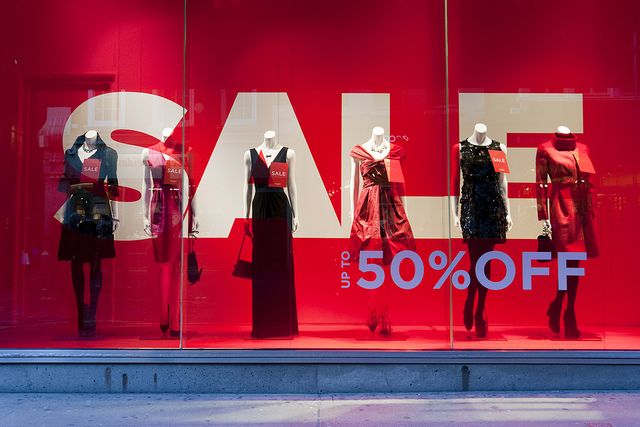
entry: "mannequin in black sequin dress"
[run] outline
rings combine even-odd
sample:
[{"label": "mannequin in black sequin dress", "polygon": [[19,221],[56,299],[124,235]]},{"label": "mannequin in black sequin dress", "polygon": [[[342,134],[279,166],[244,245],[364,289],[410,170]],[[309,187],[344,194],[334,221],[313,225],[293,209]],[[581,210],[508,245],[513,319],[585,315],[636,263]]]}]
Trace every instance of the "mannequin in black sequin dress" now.
[{"label": "mannequin in black sequin dress", "polygon": [[[506,234],[511,225],[507,195],[507,184],[505,175],[495,171],[488,150],[505,151],[505,146],[486,137],[486,126],[478,124],[472,137],[455,145],[452,154],[452,185],[454,221],[461,231],[469,252],[471,282],[469,286],[463,314],[466,329],[470,330],[475,320],[477,337],[485,337],[487,333],[487,323],[484,313],[488,289],[480,284],[475,273],[476,264],[481,255],[492,250],[497,243],[505,243]],[[487,278],[491,277],[490,261],[485,267],[485,274]],[[457,196],[462,174],[462,187],[459,202]],[[478,297],[475,315],[473,309],[476,293]],[[458,218],[458,205],[460,205],[460,217]]]}]

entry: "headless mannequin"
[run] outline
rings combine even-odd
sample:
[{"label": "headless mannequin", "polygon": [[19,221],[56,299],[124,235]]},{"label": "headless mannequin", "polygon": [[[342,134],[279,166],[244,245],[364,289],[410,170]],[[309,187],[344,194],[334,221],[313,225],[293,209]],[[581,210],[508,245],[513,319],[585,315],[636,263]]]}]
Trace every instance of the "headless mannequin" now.
[{"label": "headless mannequin", "polygon": [[[252,259],[251,294],[252,320],[251,337],[258,339],[276,337],[291,337],[298,334],[298,329],[293,260],[293,242],[292,235],[299,227],[299,217],[296,180],[296,157],[293,149],[286,149],[277,143],[275,131],[266,131],[262,143],[254,149],[247,150],[244,154],[244,166],[243,199],[245,219],[245,233],[252,238]],[[283,188],[270,186],[268,178],[272,176],[275,161],[280,168],[287,164],[287,176]]]},{"label": "headless mannequin", "polygon": [[[366,323],[372,333],[379,327],[379,331],[381,335],[389,335],[391,332],[391,326],[389,316],[389,287],[384,285],[376,289],[368,292],[367,311],[367,316]],[[380,160],[386,157],[390,151],[390,143],[384,136],[384,128],[380,127],[373,127],[371,138],[360,145],[376,160]],[[360,160],[351,157],[350,185],[351,189],[350,194],[350,211],[349,216],[352,223],[353,221],[361,189]],[[385,275],[390,278],[388,270]],[[389,269],[386,265],[384,268]]]},{"label": "headless mannequin", "polygon": [[[167,262],[159,262],[158,277],[160,288],[160,328],[164,335],[170,327],[170,335],[175,338],[180,336],[180,307],[179,303],[180,297],[179,293],[180,273],[180,263],[175,260],[171,260]],[[151,227],[151,202],[154,189],[152,173],[149,163],[149,149],[145,148],[142,153],[142,160],[144,165],[143,186],[144,214],[144,230],[147,235],[152,236]],[[162,132],[162,144],[159,149],[165,161],[170,160],[171,156],[162,151],[173,149],[173,145],[168,141],[173,132],[172,128],[165,128]],[[189,203],[192,228],[191,233],[196,235],[198,227],[196,212],[195,199]],[[182,188],[176,191],[182,191],[189,188],[187,173],[182,173]],[[179,208],[184,210],[184,205]]]},{"label": "headless mannequin", "polygon": [[[547,313],[549,317],[549,326],[552,331],[556,333],[560,333],[560,315],[565,295],[567,295],[567,304],[565,314],[565,336],[568,338],[579,338],[580,334],[575,317],[575,305],[577,294],[579,280],[579,276],[569,276],[567,279],[567,290],[557,290],[556,295],[549,307]],[[556,133],[567,136],[571,135],[571,130],[566,126],[561,125],[557,129]],[[579,261],[573,260],[567,262],[567,266],[571,268],[575,268],[579,267]],[[549,219],[546,219],[541,222],[552,232],[551,224]],[[571,316],[567,316],[568,312]]]},{"label": "headless mannequin", "polygon": [[[373,158],[377,160],[385,158],[389,154],[390,148],[390,144],[384,137],[384,129],[381,127],[374,127],[372,130],[372,137],[361,145]],[[350,194],[350,211],[349,216],[351,221],[353,221],[356,206],[359,196],[360,190],[360,160],[351,157],[350,184],[351,189]]]},{"label": "headless mannequin", "polygon": [[[78,328],[82,334],[89,336],[95,333],[96,325],[96,316],[98,301],[102,286],[102,280],[101,259],[97,257],[89,261],[89,281],[90,301],[87,306],[84,302],[84,292],[85,284],[84,263],[76,259],[72,259],[70,264],[71,266],[72,280],[76,301],[78,317]],[[81,163],[95,154],[98,148],[97,143],[98,132],[94,130],[90,130],[85,133],[85,141],[78,151],[78,157]],[[116,202],[110,201],[113,231],[115,232],[119,223]]]},{"label": "headless mannequin", "polygon": [[[83,145],[78,151],[78,157],[83,164],[86,159],[91,157],[96,152],[97,148],[97,139],[98,133],[94,130],[90,130],[85,133],[85,140]],[[114,201],[110,201],[110,206],[112,215],[113,227],[113,231],[115,232],[117,228],[119,223],[118,214],[118,205]]]},{"label": "headless mannequin", "polygon": [[[467,291],[467,296],[463,313],[465,326],[467,330],[471,329],[475,317],[476,331],[477,337],[485,337],[487,332],[487,323],[484,317],[484,311],[488,289],[481,285],[475,274],[476,265],[479,258],[485,253],[493,250],[496,244],[489,239],[468,239],[468,245],[470,264],[470,275],[471,281]],[[486,125],[478,122],[474,127],[474,132],[466,141],[477,146],[489,146],[493,141],[486,135],[487,131]],[[505,173],[499,173],[500,191],[504,201],[506,214],[507,230],[511,229],[513,224],[510,214],[510,208],[507,191],[507,181]],[[451,206],[454,224],[461,232],[461,227],[459,215],[460,203],[459,189],[452,189]],[[452,159],[458,166],[452,168],[451,173],[456,175],[455,182],[461,182],[460,154],[456,159]],[[485,274],[487,278],[491,278],[491,261],[485,264]],[[473,308],[476,294],[478,298],[474,317]],[[501,150],[506,153],[506,146],[500,143]]]},{"label": "headless mannequin", "polygon": [[[286,163],[288,167],[287,192],[292,211],[292,233],[298,229],[299,225],[297,194],[297,189],[295,177],[295,162],[296,158],[294,150],[290,148],[287,151]],[[253,197],[253,185],[250,184],[252,164],[250,150],[247,150],[244,154],[244,162],[245,178],[243,184],[243,205],[246,222],[245,223],[245,233],[251,235],[250,219],[251,215],[251,208]],[[268,167],[282,148],[282,147],[276,140],[276,133],[271,130],[265,132],[262,144],[255,148],[258,153],[262,152]]]}]

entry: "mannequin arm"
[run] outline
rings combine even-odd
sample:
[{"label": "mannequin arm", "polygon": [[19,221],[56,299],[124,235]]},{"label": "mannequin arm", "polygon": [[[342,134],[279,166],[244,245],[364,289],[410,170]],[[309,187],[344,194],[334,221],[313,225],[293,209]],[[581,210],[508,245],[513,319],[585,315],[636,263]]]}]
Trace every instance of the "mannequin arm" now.
[{"label": "mannequin arm", "polygon": [[[500,189],[502,197],[504,202],[506,214],[506,218],[508,226],[508,230],[512,229],[513,224],[512,219],[510,213],[510,204],[508,196],[508,185],[507,178],[505,173],[500,173]],[[502,150],[506,156],[507,149],[504,144],[500,144]]]},{"label": "mannequin arm", "polygon": [[350,188],[350,209],[349,216],[352,223],[355,216],[355,211],[357,202],[359,197],[360,185],[359,160],[351,157],[351,165]]},{"label": "mannequin arm", "polygon": [[249,222],[250,217],[251,213],[251,205],[253,194],[253,185],[250,181],[251,177],[251,156],[250,151],[247,150],[244,155],[244,167],[243,196],[243,202],[244,216],[246,220],[245,227],[245,233],[251,234]]},{"label": "mannequin arm", "polygon": [[199,224],[197,216],[197,205],[195,195],[195,182],[191,175],[192,167],[192,152],[189,148],[185,155],[183,174],[183,187],[187,190],[186,199],[188,203],[188,207],[190,216],[190,230],[187,231],[191,234],[198,234]]},{"label": "mannequin arm", "polygon": [[199,224],[197,219],[196,210],[196,201],[194,197],[192,197],[193,191],[193,187],[186,168],[182,172],[182,184],[183,202],[182,207],[183,211],[188,210],[190,220],[188,230],[188,234],[197,234]]},{"label": "mannequin arm", "polygon": [[[197,207],[196,198],[192,196],[190,191],[189,197],[191,197],[190,200],[190,211],[192,227],[191,233],[198,233],[199,225],[199,223],[197,217]],[[191,189],[191,186],[187,188]]]},{"label": "mannequin arm", "polygon": [[460,231],[459,208],[459,199],[461,179],[460,164],[460,144],[456,143],[451,149],[450,164],[450,204],[454,225]]},{"label": "mannequin arm", "polygon": [[63,203],[62,208],[59,212],[59,216],[56,217],[62,222],[63,222],[66,215],[67,206],[70,196],[69,192],[70,186],[69,179],[69,175],[68,171],[70,167],[68,163],[66,150],[65,152],[65,158],[63,168],[64,168],[63,173],[58,182],[58,191],[64,193],[66,198],[65,202]]},{"label": "mannequin arm", "polygon": [[142,189],[143,195],[143,212],[144,230],[146,234],[151,235],[150,214],[150,204],[152,187],[152,183],[151,172],[148,161],[149,153],[148,149],[144,149],[142,153],[142,162],[144,166],[143,171]]},{"label": "mannequin arm", "polygon": [[112,229],[114,233],[119,226],[118,203],[111,197],[119,197],[119,185],[117,175],[117,170],[118,156],[116,151],[112,151],[113,155],[107,155],[108,163],[107,184],[109,195],[110,195],[109,200],[113,222]]},{"label": "mannequin arm", "polygon": [[538,147],[536,154],[536,187],[538,219],[542,221],[546,225],[550,226],[548,211],[548,167],[546,155],[544,151]]},{"label": "mannequin arm", "polygon": [[118,207],[118,203],[113,200],[109,200],[112,214],[113,223],[114,221],[113,228],[113,232],[117,229],[119,222]]},{"label": "mannequin arm", "polygon": [[288,148],[287,152],[288,174],[287,188],[290,202],[292,207],[292,214],[293,218],[292,231],[294,232],[298,229],[299,225],[299,215],[298,208],[297,189],[295,175],[295,164],[296,156],[294,150]]}]

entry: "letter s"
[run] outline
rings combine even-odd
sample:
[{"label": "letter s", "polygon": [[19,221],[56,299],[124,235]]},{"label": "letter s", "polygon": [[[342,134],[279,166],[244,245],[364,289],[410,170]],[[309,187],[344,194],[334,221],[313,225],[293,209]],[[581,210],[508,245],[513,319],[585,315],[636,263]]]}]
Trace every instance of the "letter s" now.
[{"label": "letter s", "polygon": [[[138,92],[111,92],[90,98],[78,106],[71,114],[65,125],[62,150],[71,147],[77,137],[92,129],[97,131],[108,146],[116,150],[118,154],[118,177],[120,186],[132,188],[140,192],[142,191],[143,166],[141,160],[142,147],[114,141],[111,136],[115,130],[132,130],[145,133],[161,140],[163,128],[175,128],[186,111],[179,104],[160,96]],[[143,200],[129,202],[118,201],[118,213],[121,221],[115,235],[115,240],[139,240],[148,238],[143,229]],[[61,207],[54,216],[61,221]]]}]

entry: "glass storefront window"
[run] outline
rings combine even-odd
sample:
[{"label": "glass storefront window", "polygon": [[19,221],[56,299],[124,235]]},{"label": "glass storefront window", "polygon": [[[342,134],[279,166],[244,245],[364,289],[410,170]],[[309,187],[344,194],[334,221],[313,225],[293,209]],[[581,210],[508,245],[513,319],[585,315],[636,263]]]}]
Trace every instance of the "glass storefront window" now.
[{"label": "glass storefront window", "polygon": [[640,5],[632,1],[528,1],[490,4],[459,0],[422,0],[360,2],[271,0],[260,2],[222,1],[62,3],[0,0],[1,61],[0,142],[9,159],[0,175],[10,191],[1,216],[0,348],[141,348],[438,350],[639,349],[640,339],[633,302],[637,299],[633,261],[638,205],[634,141],[638,102]]}]

